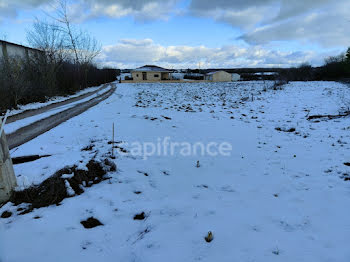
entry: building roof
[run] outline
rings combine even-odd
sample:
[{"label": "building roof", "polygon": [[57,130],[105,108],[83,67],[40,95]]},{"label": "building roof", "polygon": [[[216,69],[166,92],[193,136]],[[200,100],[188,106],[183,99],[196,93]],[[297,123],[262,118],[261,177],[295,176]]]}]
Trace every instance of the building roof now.
[{"label": "building roof", "polygon": [[[215,71],[205,74],[208,75],[213,75],[219,72],[224,72],[228,74],[231,74],[223,70],[218,70],[220,71]],[[238,75],[240,74],[233,73],[230,75]]]},{"label": "building roof", "polygon": [[0,40],[0,43],[5,43],[3,44],[11,45],[27,49],[32,50],[38,51],[42,52],[42,50],[37,49],[22,45],[10,42],[4,40]]},{"label": "building roof", "polygon": [[135,72],[172,72],[172,70],[170,70],[160,67],[153,65],[145,65],[145,66],[132,70]]},{"label": "building roof", "polygon": [[228,72],[221,70],[217,70],[219,71],[215,71],[208,73],[207,74],[207,75],[211,75],[215,74],[219,72],[223,72],[227,73]]}]

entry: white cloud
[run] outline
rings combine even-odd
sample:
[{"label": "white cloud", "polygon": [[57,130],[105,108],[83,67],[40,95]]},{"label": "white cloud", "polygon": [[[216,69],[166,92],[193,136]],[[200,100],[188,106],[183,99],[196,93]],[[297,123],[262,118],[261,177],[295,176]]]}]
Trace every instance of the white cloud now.
[{"label": "white cloud", "polygon": [[[331,48],[344,49],[350,44],[350,17],[348,13],[350,6],[350,0],[300,0],[296,1],[284,0],[191,0],[186,14],[196,16],[211,18],[218,22],[228,24],[242,32],[241,39],[260,50],[262,45],[266,46],[276,41],[281,42],[285,47],[290,47],[291,43],[319,45],[327,51]],[[176,9],[181,0],[69,0],[69,13],[76,23],[86,20],[101,17],[119,18],[129,16],[139,21],[160,20],[166,20],[174,16],[185,15]],[[205,47],[171,46],[160,46],[152,42],[144,46],[144,52],[135,51],[135,63],[143,59],[148,53],[147,61],[152,60],[150,55],[156,53],[155,58],[157,62],[166,62],[183,63],[184,59],[188,59],[188,64],[197,64],[196,60],[202,59],[210,61],[218,61],[221,56],[231,59],[225,52],[228,47],[220,47],[213,56],[213,50]],[[0,20],[17,15],[18,10],[42,7],[56,0],[0,0]],[[127,52],[134,43],[128,43],[124,40],[114,47],[123,48]],[[247,64],[262,63],[255,59],[251,59]],[[277,60],[277,53],[270,51],[269,57],[276,56]],[[282,56],[280,64],[288,64]],[[235,50],[233,57],[237,56],[238,51]],[[245,50],[251,52],[253,46]],[[266,63],[273,61],[266,58]],[[160,49],[154,50],[155,46]]]},{"label": "white cloud", "polygon": [[[175,10],[175,5],[180,0],[131,0],[133,1],[125,0],[73,0],[68,2],[67,0],[69,12],[75,20],[80,22],[85,20],[103,16],[114,18],[120,18],[126,16],[131,16],[140,21],[157,20],[167,20]],[[8,0],[0,0],[0,17],[16,17],[18,10],[29,9],[34,9],[39,7],[44,4],[53,3],[58,2],[55,0]]]},{"label": "white cloud", "polygon": [[210,48],[203,46],[163,46],[155,43],[150,39],[137,40],[133,39],[122,40],[115,45],[103,47],[102,53],[98,59],[99,64],[104,65],[115,66],[121,68],[133,68],[147,64],[155,64],[170,68],[198,68],[200,62],[201,68],[217,68],[240,67],[286,67],[299,65],[304,62],[310,61],[316,64],[322,63],[322,56],[313,52],[284,52],[268,50],[258,46],[245,48],[233,45],[225,46],[218,48]]},{"label": "white cloud", "polygon": [[349,20],[350,0],[305,0],[301,1],[279,0],[238,0],[234,1],[226,0],[211,1],[203,0],[192,0],[190,7],[190,11],[192,15],[209,17],[219,22],[226,23],[239,28],[243,31],[242,39],[251,44],[265,44],[274,41],[284,41],[295,40],[300,42],[318,44],[324,47],[346,47],[350,42],[350,31]]},{"label": "white cloud", "polygon": [[139,21],[162,20],[167,20],[171,15],[174,12],[175,6],[178,0],[136,0],[132,1],[122,0],[117,1],[113,0],[80,0],[79,4],[81,8],[79,10],[88,10],[83,18],[86,19],[98,17],[102,16],[106,16],[112,18],[119,18],[127,16],[131,16]]},{"label": "white cloud", "polygon": [[321,8],[316,11],[306,13],[292,19],[286,19],[259,27],[242,35],[242,39],[251,44],[264,44],[273,41],[286,40],[284,41],[297,40],[303,43],[316,43],[326,48],[335,47],[345,47],[349,45],[350,41],[350,18],[347,10],[350,10],[350,2],[343,2],[339,1],[333,5]]},{"label": "white cloud", "polygon": [[10,17],[14,17],[16,16],[19,9],[27,9],[36,8],[43,4],[48,3],[53,1],[51,0],[28,0],[24,1],[18,0],[0,0],[0,20],[1,18]]}]

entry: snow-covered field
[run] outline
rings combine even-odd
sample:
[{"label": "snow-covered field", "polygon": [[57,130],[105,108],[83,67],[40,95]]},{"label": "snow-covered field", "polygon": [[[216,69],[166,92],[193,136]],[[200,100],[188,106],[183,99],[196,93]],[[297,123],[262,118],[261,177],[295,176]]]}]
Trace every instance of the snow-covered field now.
[{"label": "snow-covered field", "polygon": [[[319,114],[338,114],[349,107],[350,88],[342,84],[330,82],[297,82],[288,84],[281,90],[271,90],[271,82],[240,82],[236,83],[146,84],[120,84],[116,93],[95,107],[18,148],[12,156],[32,154],[51,154],[51,157],[15,166],[20,188],[39,183],[64,166],[78,164],[81,168],[92,158],[103,159],[110,154],[113,122],[117,144],[129,153],[118,153],[115,161],[119,171],[109,174],[112,178],[85,190],[81,195],[65,199],[61,205],[38,209],[24,215],[17,215],[17,207],[9,203],[0,209],[0,214],[7,210],[14,213],[10,218],[0,220],[0,262],[35,261],[265,261],[349,262],[350,258],[349,242],[350,238],[350,181],[344,181],[343,177],[350,173],[350,167],[343,164],[350,161],[350,118],[314,121],[307,120],[307,116]],[[167,137],[171,142],[186,143],[229,143],[233,148],[230,156],[191,155],[185,156],[176,150],[174,155],[157,154],[144,156],[132,154],[134,143],[148,144],[157,143]],[[94,216],[104,225],[86,230],[80,222]],[[203,238],[212,230],[214,240],[208,244]],[[143,212],[147,217],[143,220],[133,220],[134,216]]]}]

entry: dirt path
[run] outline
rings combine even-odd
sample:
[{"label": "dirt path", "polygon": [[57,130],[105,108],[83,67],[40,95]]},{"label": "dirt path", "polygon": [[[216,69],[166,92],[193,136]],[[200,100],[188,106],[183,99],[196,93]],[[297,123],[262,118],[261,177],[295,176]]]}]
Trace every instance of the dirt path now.
[{"label": "dirt path", "polygon": [[88,101],[79,104],[72,108],[67,109],[54,115],[50,116],[46,118],[33,123],[25,127],[19,129],[12,133],[7,135],[8,144],[10,149],[17,147],[27,142],[48,131],[62,123],[84,112],[90,108],[96,105],[109,97],[115,92],[116,88],[112,86],[110,90]]},{"label": "dirt path", "polygon": [[8,117],[7,122],[9,124],[14,122],[20,120],[40,114],[44,113],[52,109],[72,103],[86,98],[106,88],[112,84],[104,84],[103,86],[94,91],[89,92],[85,94],[62,101],[47,105],[40,108],[27,110],[18,114]]}]

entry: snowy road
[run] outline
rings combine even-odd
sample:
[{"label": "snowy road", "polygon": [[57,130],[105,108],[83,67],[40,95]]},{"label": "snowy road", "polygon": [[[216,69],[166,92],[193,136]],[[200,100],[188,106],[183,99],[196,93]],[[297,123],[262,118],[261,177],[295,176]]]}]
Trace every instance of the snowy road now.
[{"label": "snowy road", "polygon": [[[37,107],[35,107],[36,102],[30,105],[25,105],[30,109],[24,110],[26,109],[18,110],[14,110],[11,114],[7,121],[8,124],[27,118],[31,117],[48,112],[48,111],[65,106],[69,106],[71,104],[89,97],[109,87],[109,84],[105,84],[101,86],[94,88],[86,88],[88,89],[82,91],[75,95],[71,96],[64,100],[58,99],[58,101],[56,102],[43,103],[43,105],[37,105]],[[32,106],[33,108],[30,107]]]},{"label": "snowy road", "polygon": [[[27,261],[170,261],[263,261],[350,262],[348,245],[350,233],[350,182],[345,179],[350,173],[350,167],[344,164],[350,161],[350,118],[317,121],[307,121],[307,115],[326,114],[337,114],[349,105],[350,89],[342,84],[331,82],[297,82],[288,84],[281,90],[272,90],[269,82],[244,82],[238,83],[170,84],[122,84],[114,94],[100,104],[69,120],[18,148],[13,156],[36,154],[49,154],[53,156],[15,166],[20,188],[41,182],[66,165],[76,165],[82,169],[90,159],[103,159],[111,154],[112,124],[116,127],[116,145],[122,147],[125,153],[118,153],[115,161],[119,171],[110,173],[111,179],[89,188],[81,195],[65,199],[60,205],[37,209],[25,215],[19,215],[18,207],[8,203],[0,209],[0,214],[5,211],[13,212],[11,217],[0,220],[0,261],[8,262]],[[133,154],[133,143],[157,143],[167,137],[173,142],[229,143],[234,147],[230,156],[184,155],[155,154],[144,157]],[[104,225],[86,230],[80,222],[90,217],[96,218]],[[208,244],[204,239],[209,230],[213,232],[214,240]],[[134,220],[134,216],[144,212],[145,220]]]},{"label": "snowy road", "polygon": [[110,96],[116,89],[111,83],[108,89],[104,90],[99,90],[93,94],[83,99],[79,99],[78,101],[69,103],[68,104],[64,103],[59,106],[52,108],[50,106],[40,113],[9,124],[5,126],[9,148],[12,149],[23,144],[44,133],[65,121],[85,111],[89,108],[96,105]]}]

